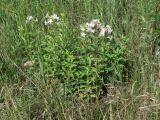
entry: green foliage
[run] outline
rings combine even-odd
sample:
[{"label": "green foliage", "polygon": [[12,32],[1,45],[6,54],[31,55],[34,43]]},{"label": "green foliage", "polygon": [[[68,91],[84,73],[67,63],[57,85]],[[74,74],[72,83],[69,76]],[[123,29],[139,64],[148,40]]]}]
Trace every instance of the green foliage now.
[{"label": "green foliage", "polygon": [[23,30],[19,27],[20,33],[20,37],[24,40],[23,42],[24,46],[29,46],[25,49],[29,54],[30,58],[34,61],[34,66],[31,70],[30,73],[34,74],[37,69],[36,65],[40,67],[39,72],[43,79],[47,80],[47,76],[48,76],[61,80],[59,81],[65,85],[64,91],[66,93],[83,93],[84,95],[91,94],[99,94],[105,84],[112,82],[113,83],[116,81],[122,80],[122,77],[125,66],[126,43],[126,39],[122,38],[121,41],[116,41],[116,38],[111,36],[102,37],[98,37],[91,35],[85,38],[81,38],[79,34],[71,37],[73,39],[69,39],[71,34],[75,33],[70,27],[69,29],[67,22],[62,19],[59,25],[54,24],[53,26],[42,26],[38,27],[38,25],[34,23],[30,23],[24,26],[26,30],[23,34]]},{"label": "green foliage", "polygon": [[110,43],[113,42],[105,38],[104,39],[96,38],[88,38],[84,39],[80,39],[79,44],[78,46],[75,46],[75,49],[71,50],[64,49],[63,54],[63,55],[58,56],[59,59],[56,73],[54,74],[59,76],[59,79],[62,79],[67,87],[67,91],[71,92],[72,94],[74,90],[75,91],[79,93],[92,94],[95,92],[101,91],[104,84],[115,81],[122,80],[122,73],[124,69],[125,59],[125,48],[122,44],[117,45],[116,43]]}]

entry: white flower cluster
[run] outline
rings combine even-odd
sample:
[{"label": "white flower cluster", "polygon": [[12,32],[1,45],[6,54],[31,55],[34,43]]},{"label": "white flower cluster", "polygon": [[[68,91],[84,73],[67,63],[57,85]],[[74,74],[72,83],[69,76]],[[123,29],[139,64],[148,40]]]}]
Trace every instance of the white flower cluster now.
[{"label": "white flower cluster", "polygon": [[53,22],[59,23],[60,19],[60,17],[56,14],[50,15],[50,17],[48,13],[47,13],[46,17],[47,21],[46,19],[45,24],[46,26],[49,25],[53,24]]},{"label": "white flower cluster", "polygon": [[[96,34],[96,35],[98,34],[101,38],[101,36],[105,36],[106,32],[107,34],[111,34],[112,33],[112,29],[111,26],[107,25],[106,26],[101,23],[100,20],[96,19],[93,19],[92,21],[88,23],[88,22],[83,24],[83,25],[80,26],[81,34],[82,37],[84,37],[88,34],[93,33],[91,34]],[[60,22],[60,17],[56,14],[49,15],[48,12],[45,17],[46,19],[44,22],[45,25],[48,26],[53,24],[54,23],[59,24]],[[26,20],[26,24],[27,23],[31,21],[35,21],[36,22],[38,21],[37,17],[36,19],[32,16],[28,16]]]},{"label": "white flower cluster", "polygon": [[97,19],[93,19],[90,23],[86,23],[80,26],[81,34],[82,37],[84,37],[89,33],[98,33],[100,37],[101,36],[105,36],[105,33],[111,34],[112,32],[112,30],[110,26],[108,25],[105,26],[101,24],[101,22]]},{"label": "white flower cluster", "polygon": [[35,21],[33,22],[38,22],[38,19],[33,17],[34,16],[27,16],[26,21],[26,25],[28,22]]}]

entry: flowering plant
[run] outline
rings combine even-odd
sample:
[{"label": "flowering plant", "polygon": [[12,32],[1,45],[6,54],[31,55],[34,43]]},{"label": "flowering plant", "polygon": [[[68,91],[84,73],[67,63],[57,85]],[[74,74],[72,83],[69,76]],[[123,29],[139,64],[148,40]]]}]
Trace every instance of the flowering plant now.
[{"label": "flowering plant", "polygon": [[84,24],[80,26],[81,34],[82,37],[84,37],[88,34],[92,33],[99,34],[99,36],[102,36],[100,37],[105,36],[106,33],[111,34],[112,32],[112,30],[110,26],[108,25],[104,26],[100,21],[101,20],[95,19],[94,18],[91,22],[87,23]]},{"label": "flowering plant", "polygon": [[[72,30],[70,30],[67,23],[56,14],[50,15],[46,14],[44,24],[46,29],[46,26],[50,26],[46,32],[40,31],[39,38],[43,38],[43,41],[38,41],[39,46],[41,46],[41,50],[38,46],[38,52],[33,52],[33,59],[37,61],[40,59],[37,55],[41,54],[41,61],[43,61],[43,77],[46,77],[46,75],[52,76],[57,79],[61,80],[65,87],[64,88],[65,93],[74,93],[86,95],[98,94],[103,91],[102,87],[103,88],[107,82],[108,83],[112,81],[121,80],[122,78],[122,73],[124,69],[125,61],[124,56],[125,58],[125,47],[123,39],[121,44],[117,42],[112,33],[112,29],[110,25],[105,25],[98,20],[99,19],[94,19],[90,22],[85,23],[80,26],[80,36],[76,36],[79,34],[74,34]],[[29,16],[27,19],[27,23],[30,21],[34,21],[34,17]],[[61,24],[55,27],[54,24]],[[42,66],[41,62],[40,67]],[[72,39],[68,39],[72,37]]]}]

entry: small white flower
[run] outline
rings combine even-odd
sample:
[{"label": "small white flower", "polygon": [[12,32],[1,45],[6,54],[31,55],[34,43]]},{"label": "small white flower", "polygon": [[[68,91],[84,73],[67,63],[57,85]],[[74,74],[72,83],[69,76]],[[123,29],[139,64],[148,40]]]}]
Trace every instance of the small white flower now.
[{"label": "small white flower", "polygon": [[27,19],[29,21],[31,21],[33,18],[33,16],[28,16]]},{"label": "small white flower", "polygon": [[86,26],[90,26],[89,25],[88,21],[87,23],[85,23]]},{"label": "small white flower", "polygon": [[99,23],[101,22],[97,19],[93,19],[92,22],[95,23]]},{"label": "small white flower", "polygon": [[86,31],[89,33],[94,33],[95,32],[93,28],[89,27],[88,27]]},{"label": "small white flower", "polygon": [[80,30],[84,32],[85,31],[85,27],[82,25],[80,25]]},{"label": "small white flower", "polygon": [[53,21],[52,19],[48,19],[48,21],[45,21],[45,25],[50,25],[54,22]]},{"label": "small white flower", "polygon": [[94,28],[95,24],[92,22],[90,23],[89,23],[88,27],[93,28]]},{"label": "small white flower", "polygon": [[59,21],[60,20],[60,16],[59,18],[57,14],[54,14],[50,17],[54,20]]},{"label": "small white flower", "polygon": [[101,38],[101,36],[105,36],[106,29],[103,27],[101,27],[99,35]]},{"label": "small white flower", "polygon": [[98,29],[101,27],[101,23],[98,19],[95,19],[91,21],[96,25],[94,26],[97,30]]},{"label": "small white flower", "polygon": [[28,22],[33,20],[33,16],[27,16],[26,23],[28,23]]},{"label": "small white flower", "polygon": [[81,36],[84,37],[86,36],[86,33],[82,32],[81,31]]},{"label": "small white flower", "polygon": [[38,22],[38,19],[36,17],[35,20],[33,16],[28,16],[26,19],[26,23],[31,22],[31,21],[34,22]]},{"label": "small white flower", "polygon": [[51,20],[50,18],[47,22],[48,24],[52,24],[53,22],[52,18]]},{"label": "small white flower", "polygon": [[35,22],[38,22],[38,19],[36,17]]},{"label": "small white flower", "polygon": [[106,29],[109,35],[110,33],[111,35],[112,31],[111,26],[107,25],[106,24]]}]

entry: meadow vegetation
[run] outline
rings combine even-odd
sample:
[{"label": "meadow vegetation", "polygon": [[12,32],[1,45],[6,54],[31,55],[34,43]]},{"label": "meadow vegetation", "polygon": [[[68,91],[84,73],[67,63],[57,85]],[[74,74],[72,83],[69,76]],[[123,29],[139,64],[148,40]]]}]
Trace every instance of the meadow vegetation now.
[{"label": "meadow vegetation", "polygon": [[160,0],[13,0],[0,0],[0,9],[0,120],[159,120],[160,118],[160,27]]}]

